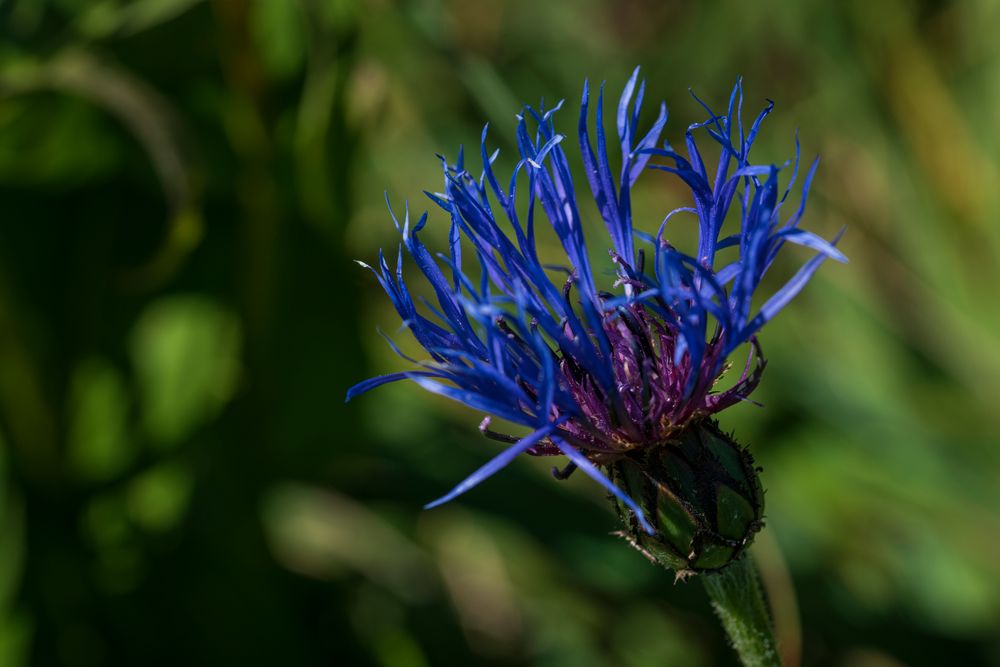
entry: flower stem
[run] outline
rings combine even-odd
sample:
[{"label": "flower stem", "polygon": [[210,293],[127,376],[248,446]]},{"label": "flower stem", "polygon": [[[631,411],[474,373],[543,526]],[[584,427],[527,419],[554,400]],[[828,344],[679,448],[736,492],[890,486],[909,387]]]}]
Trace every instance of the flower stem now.
[{"label": "flower stem", "polygon": [[774,638],[771,620],[752,560],[749,555],[745,555],[718,572],[702,574],[701,578],[714,608],[742,662],[745,667],[781,667],[781,662]]}]

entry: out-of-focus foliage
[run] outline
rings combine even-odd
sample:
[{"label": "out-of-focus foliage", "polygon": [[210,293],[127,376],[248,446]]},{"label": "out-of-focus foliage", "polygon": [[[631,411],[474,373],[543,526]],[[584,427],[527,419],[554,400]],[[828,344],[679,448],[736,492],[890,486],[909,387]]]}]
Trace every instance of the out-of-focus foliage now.
[{"label": "out-of-focus foliage", "polygon": [[[757,396],[767,407],[738,406],[722,422],[751,444],[765,469],[768,528],[757,545],[787,661],[809,665],[1000,665],[1000,299],[1000,51],[994,35],[1000,8],[986,0],[758,3],[319,0],[6,0],[0,8],[0,664],[533,665],[732,665],[697,583],[677,585],[614,538],[611,510],[593,483],[550,479],[545,461],[523,460],[448,508],[418,510],[496,451],[474,431],[479,417],[406,386],[387,387],[344,408],[347,385],[400,364],[374,331],[398,326],[373,280],[348,261],[397,242],[381,201],[383,189],[414,204],[440,179],[435,153],[475,145],[486,119],[509,167],[519,102],[565,95],[569,128],[584,76],[619,85],[637,63],[672,111],[666,134],[675,144],[701,111],[685,92],[689,85],[718,106],[739,73],[751,100],[777,100],[755,159],[785,160],[798,127],[804,154],[823,156],[810,205],[810,227],[830,235],[846,223],[849,266],[829,266],[763,335],[769,365]],[[648,174],[635,193],[636,218],[652,228],[683,196],[664,178]],[[446,220],[432,216],[426,238],[445,242]],[[595,208],[585,208],[592,239],[603,233]]]}]

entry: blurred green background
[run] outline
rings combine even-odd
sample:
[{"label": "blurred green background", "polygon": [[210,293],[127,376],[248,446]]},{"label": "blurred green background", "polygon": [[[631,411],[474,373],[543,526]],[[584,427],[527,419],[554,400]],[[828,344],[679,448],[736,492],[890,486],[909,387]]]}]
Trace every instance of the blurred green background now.
[{"label": "blurred green background", "polygon": [[[454,157],[458,145],[475,146],[485,120],[509,168],[519,103],[566,96],[569,103],[556,122],[572,137],[583,77],[620,87],[637,63],[649,80],[648,100],[666,98],[672,112],[665,136],[680,144],[684,126],[702,116],[686,87],[721,108],[738,74],[744,75],[750,114],[769,97],[777,101],[755,159],[784,161],[799,127],[805,156],[823,155],[806,225],[828,237],[846,223],[849,266],[824,266],[810,288],[763,333],[770,364],[756,396],[767,407],[736,406],[721,421],[752,446],[765,470],[768,527],[756,546],[788,664],[887,667],[902,665],[1000,665],[1000,45],[1000,3],[917,0],[694,3],[658,0],[476,0],[3,0],[0,14],[0,666],[32,665],[683,666],[735,664],[696,581],[678,585],[610,535],[616,522],[600,490],[586,479],[551,480],[548,460],[524,459],[453,504],[427,513],[419,510],[496,451],[475,432],[480,416],[408,386],[389,386],[344,407],[346,387],[372,374],[403,368],[376,333],[399,325],[372,277],[351,262],[397,243],[381,192],[424,208],[422,189],[439,189],[438,151]],[[682,196],[667,177],[649,173],[636,192],[636,218],[648,231]],[[584,205],[594,248],[602,237],[595,207]],[[443,242],[447,221],[435,214],[426,238]],[[789,250],[782,271],[807,254]]]}]

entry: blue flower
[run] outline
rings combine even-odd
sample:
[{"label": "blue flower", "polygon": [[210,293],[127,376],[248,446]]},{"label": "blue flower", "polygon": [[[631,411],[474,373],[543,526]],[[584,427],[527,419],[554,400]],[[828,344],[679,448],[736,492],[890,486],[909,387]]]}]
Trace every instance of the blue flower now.
[{"label": "blue flower", "polygon": [[[428,508],[449,501],[506,466],[519,454],[567,456],[567,473],[579,468],[633,510],[646,531],[652,531],[640,508],[601,471],[635,449],[662,444],[687,425],[747,398],[757,385],[765,362],[756,334],[802,289],[825,258],[847,261],[835,244],[799,227],[818,160],[814,161],[802,181],[800,205],[786,217],[783,210],[799,174],[799,142],[787,187],[779,193],[778,175],[786,166],[752,164],[749,152],[773,103],[769,102],[746,131],[742,120],[743,84],[735,83],[725,115],[718,115],[697,98],[709,117],[685,131],[686,156],[658,140],[668,118],[664,103],[651,127],[641,135],[638,122],[645,88],[636,68],[620,96],[616,126],[622,167],[616,172],[610,163],[603,114],[603,86],[598,98],[591,141],[589,85],[584,84],[578,132],[584,167],[594,202],[611,238],[610,259],[618,279],[603,289],[596,280],[583,233],[584,200],[578,200],[569,162],[552,118],[562,105],[523,108],[517,127],[519,158],[505,190],[492,168],[498,153],[487,150],[487,127],[482,132],[479,177],[467,170],[461,149],[454,165],[443,159],[444,192],[425,194],[450,217],[449,252],[435,255],[419,240],[428,214],[411,223],[408,207],[402,221],[388,208],[402,239],[394,271],[381,252],[372,270],[409,330],[431,358],[418,362],[404,356],[416,368],[367,380],[349,389],[347,400],[382,384],[405,379],[487,414],[479,430],[509,446]],[[631,188],[646,170],[660,170],[678,177],[691,192],[691,205],[668,212],[653,235],[633,227]],[[788,282],[754,310],[751,302],[762,279],[787,241],[816,251]],[[690,256],[674,248],[663,235],[672,217],[695,215],[700,235],[696,254]],[[555,232],[566,255],[566,266],[543,265],[536,247],[536,224],[542,215]],[[433,289],[436,303],[415,304],[403,276],[403,247]],[[728,390],[714,390],[731,354],[748,342],[751,350],[740,378]],[[709,169],[695,142],[695,133],[705,134],[721,148],[718,164]],[[490,430],[490,415],[530,428],[527,436],[514,437]],[[739,257],[727,263],[718,261],[719,250],[737,248]],[[735,201],[740,214],[729,215]]]}]

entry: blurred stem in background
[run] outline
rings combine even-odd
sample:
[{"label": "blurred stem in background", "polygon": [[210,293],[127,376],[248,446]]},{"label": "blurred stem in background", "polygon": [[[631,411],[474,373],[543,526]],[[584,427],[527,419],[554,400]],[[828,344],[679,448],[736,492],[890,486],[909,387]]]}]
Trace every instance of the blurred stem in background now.
[{"label": "blurred stem in background", "polygon": [[[268,345],[268,330],[273,314],[277,252],[282,231],[278,208],[273,137],[273,109],[267,109],[270,102],[266,78],[250,33],[250,8],[247,0],[213,0],[212,5],[218,21],[220,50],[227,88],[231,95],[224,120],[227,137],[237,159],[237,172],[234,183],[243,221],[242,260],[240,265],[244,322],[252,344],[248,360],[252,367],[258,367]],[[262,388],[255,383],[254,393]]]},{"label": "blurred stem in background", "polygon": [[781,664],[785,667],[797,667],[801,664],[802,642],[802,631],[795,586],[787,565],[772,531],[765,527],[757,536],[749,552],[756,565],[774,623],[775,638],[781,658]]}]

